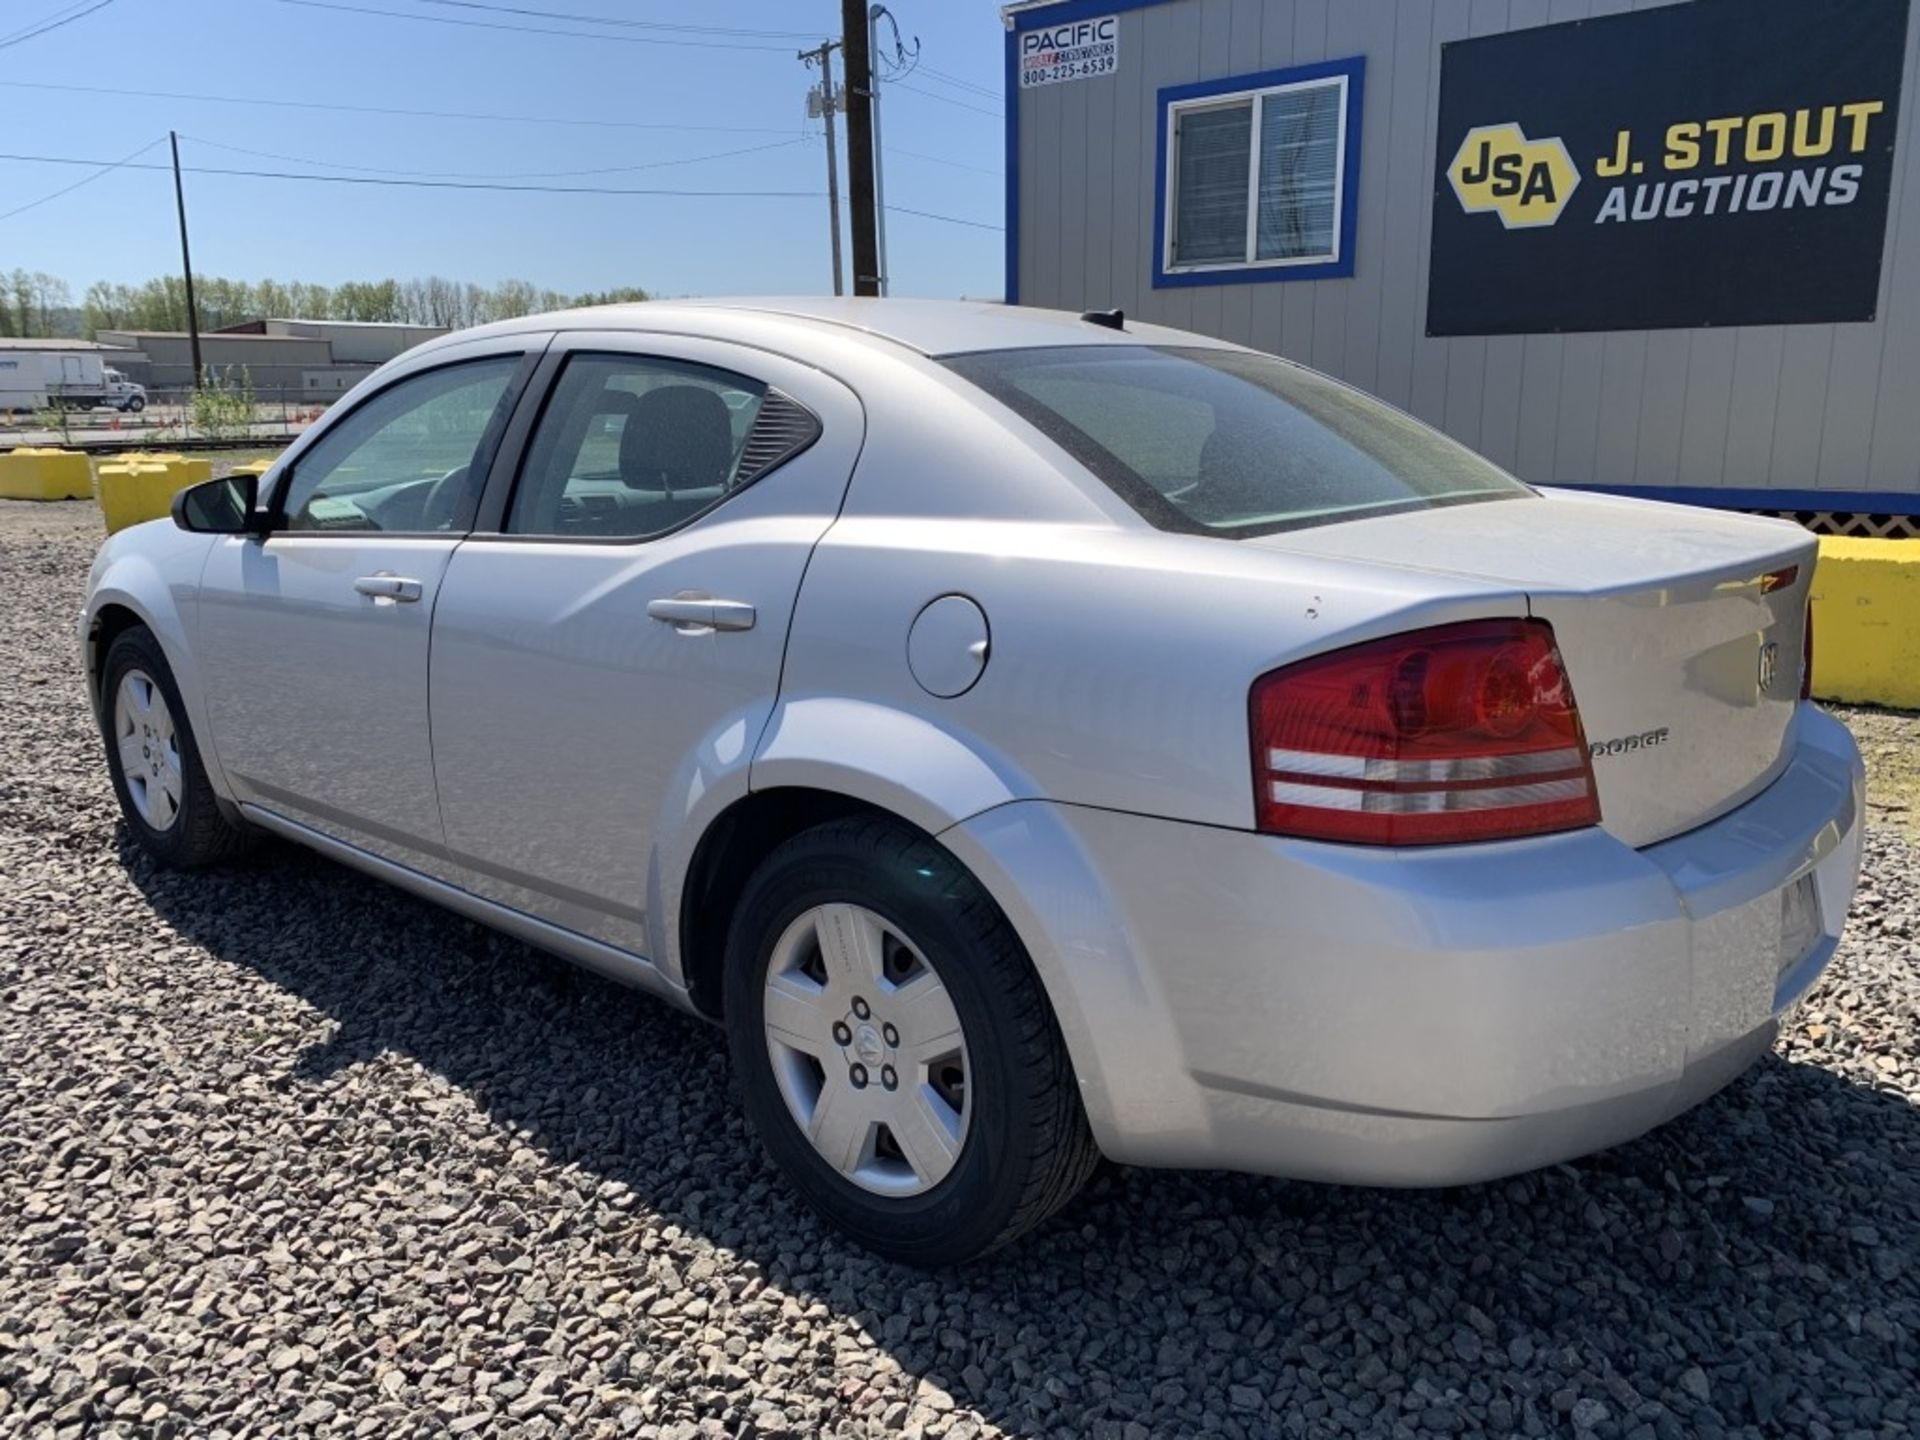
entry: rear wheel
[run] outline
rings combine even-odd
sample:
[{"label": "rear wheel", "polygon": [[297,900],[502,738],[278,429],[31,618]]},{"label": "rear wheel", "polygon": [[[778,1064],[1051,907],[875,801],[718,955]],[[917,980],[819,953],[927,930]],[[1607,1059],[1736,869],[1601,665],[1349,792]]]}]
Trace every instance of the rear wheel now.
[{"label": "rear wheel", "polygon": [[830,822],[777,848],[751,879],[729,934],[725,998],[729,1041],[752,1119],[780,1167],[822,1215],[867,1248],[910,1264],[939,1265],[965,1261],[1006,1243],[1054,1213],[1080,1188],[1097,1159],[1056,1022],[1031,964],[997,907],[946,850],[913,831],[880,819]]},{"label": "rear wheel", "polygon": [[102,672],[101,713],[110,776],[124,817],[135,838],[158,862],[190,869],[228,859],[245,848],[247,837],[220,812],[200,757],[178,689],[159,643],[146,627],[136,626],[121,633],[110,646]]}]

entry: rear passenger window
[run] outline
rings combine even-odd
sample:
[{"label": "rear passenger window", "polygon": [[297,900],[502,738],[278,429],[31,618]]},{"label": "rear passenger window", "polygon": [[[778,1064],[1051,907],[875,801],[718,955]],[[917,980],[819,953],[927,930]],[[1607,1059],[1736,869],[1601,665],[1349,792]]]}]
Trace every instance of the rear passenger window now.
[{"label": "rear passenger window", "polygon": [[812,416],[783,394],[737,374],[677,360],[628,356],[576,355],[567,362],[536,428],[506,517],[507,534],[641,539],[676,529],[801,450],[819,433]]}]

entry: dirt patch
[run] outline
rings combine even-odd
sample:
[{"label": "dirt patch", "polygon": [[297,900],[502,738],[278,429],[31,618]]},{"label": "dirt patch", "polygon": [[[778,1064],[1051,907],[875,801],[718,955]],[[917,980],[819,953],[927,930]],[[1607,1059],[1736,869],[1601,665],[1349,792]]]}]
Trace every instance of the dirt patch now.
[{"label": "dirt patch", "polygon": [[98,506],[92,499],[48,502],[0,499],[0,547],[11,547],[23,540],[88,535],[96,536],[96,542],[105,538],[104,523]]}]

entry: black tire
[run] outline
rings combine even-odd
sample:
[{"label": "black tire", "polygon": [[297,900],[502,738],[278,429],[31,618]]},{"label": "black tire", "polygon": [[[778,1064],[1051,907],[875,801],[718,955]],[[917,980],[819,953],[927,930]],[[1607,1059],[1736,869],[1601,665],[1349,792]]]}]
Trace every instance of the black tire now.
[{"label": "black tire", "polygon": [[[1055,1016],[1025,950],[997,906],[949,852],[917,832],[882,818],[833,821],[802,833],[777,848],[752,875],[728,932],[724,997],[728,1040],[751,1120],[779,1166],[822,1217],[873,1252],[911,1265],[940,1266],[965,1262],[1006,1244],[1054,1214],[1077,1193],[1099,1162]],[[921,951],[949,993],[965,1034],[971,1119],[952,1170],[935,1186],[909,1198],[879,1196],[851,1182],[813,1148],[779,1092],[764,1028],[765,977],[778,939],[795,920],[817,905],[850,902],[876,913]]]},{"label": "black tire", "polygon": [[[145,626],[134,626],[120,633],[110,645],[102,668],[99,713],[108,766],[116,796],[131,834],[158,863],[171,868],[200,868],[235,858],[249,846],[250,834],[231,823],[221,812],[205,770],[181,695],[159,642]],[[181,798],[178,811],[162,829],[149,822],[135,804],[115,734],[115,699],[123,679],[133,670],[146,674],[160,692],[173,719],[179,761]]]},{"label": "black tire", "polygon": [[136,396],[130,398],[122,408],[126,411],[137,413],[142,412],[146,406],[145,398]]}]

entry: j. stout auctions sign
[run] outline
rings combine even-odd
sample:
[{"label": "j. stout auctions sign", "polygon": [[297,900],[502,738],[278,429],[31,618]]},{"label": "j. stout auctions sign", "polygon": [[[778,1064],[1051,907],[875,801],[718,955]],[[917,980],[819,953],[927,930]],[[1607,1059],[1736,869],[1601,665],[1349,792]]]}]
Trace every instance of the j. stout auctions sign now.
[{"label": "j. stout auctions sign", "polygon": [[1429,334],[1460,335],[1869,320],[1873,318],[1884,242],[1909,0],[1696,0],[1671,7],[1455,42],[1443,48],[1428,315]]}]

